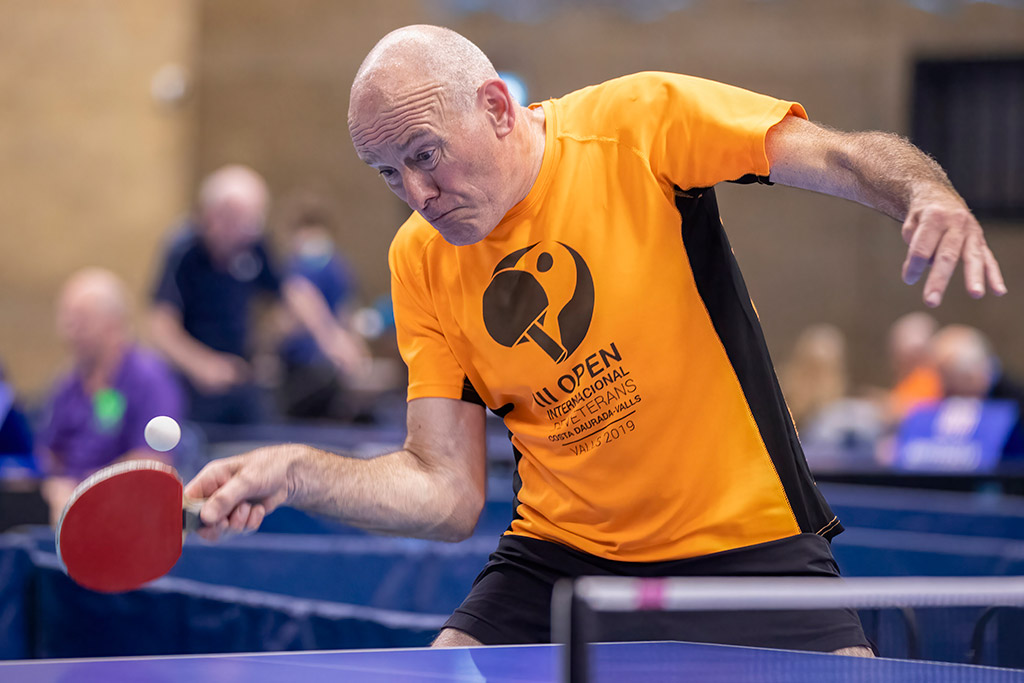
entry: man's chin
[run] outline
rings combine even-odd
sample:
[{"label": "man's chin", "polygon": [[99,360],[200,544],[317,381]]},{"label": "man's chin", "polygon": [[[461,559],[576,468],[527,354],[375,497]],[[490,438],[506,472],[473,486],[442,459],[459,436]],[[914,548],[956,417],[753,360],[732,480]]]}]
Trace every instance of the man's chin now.
[{"label": "man's chin", "polygon": [[482,241],[490,232],[490,230],[483,230],[478,226],[463,224],[442,226],[432,225],[441,235],[446,241],[454,246],[466,246]]}]

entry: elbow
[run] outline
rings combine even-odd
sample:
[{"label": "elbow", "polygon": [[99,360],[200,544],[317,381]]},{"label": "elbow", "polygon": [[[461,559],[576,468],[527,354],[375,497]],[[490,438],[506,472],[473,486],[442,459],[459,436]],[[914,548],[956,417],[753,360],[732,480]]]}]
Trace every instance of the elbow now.
[{"label": "elbow", "polygon": [[442,517],[441,522],[435,529],[434,539],[454,543],[463,541],[472,536],[481,515],[485,501],[485,492],[482,487],[472,485],[452,489],[452,499],[447,511]]}]

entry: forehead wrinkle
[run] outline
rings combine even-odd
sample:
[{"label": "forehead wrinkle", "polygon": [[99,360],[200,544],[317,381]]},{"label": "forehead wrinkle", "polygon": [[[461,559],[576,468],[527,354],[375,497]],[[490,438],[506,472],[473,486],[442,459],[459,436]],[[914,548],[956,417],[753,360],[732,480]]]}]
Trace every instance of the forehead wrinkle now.
[{"label": "forehead wrinkle", "polygon": [[438,120],[444,120],[445,98],[442,85],[430,85],[402,93],[384,105],[370,117],[370,121],[359,124],[357,115],[350,117],[350,133],[354,143],[358,146],[380,142],[382,138],[394,133],[397,128],[409,125],[409,118],[421,119],[435,113]]},{"label": "forehead wrinkle", "polygon": [[386,138],[414,125],[429,124],[431,120],[437,120],[437,116],[431,116],[434,112],[432,108],[426,107],[420,109],[403,112],[399,115],[390,116],[378,120],[371,124],[352,131],[353,142],[358,146],[383,142]]},{"label": "forehead wrinkle", "polygon": [[[409,122],[408,128],[417,128],[413,132],[409,133],[404,140],[393,145],[397,151],[402,154],[415,142],[421,138],[431,135],[432,131],[424,127],[430,123],[429,119]],[[379,163],[377,155],[371,150],[365,150],[360,154],[360,158],[365,162],[369,164]],[[358,148],[361,143],[356,143]]]}]

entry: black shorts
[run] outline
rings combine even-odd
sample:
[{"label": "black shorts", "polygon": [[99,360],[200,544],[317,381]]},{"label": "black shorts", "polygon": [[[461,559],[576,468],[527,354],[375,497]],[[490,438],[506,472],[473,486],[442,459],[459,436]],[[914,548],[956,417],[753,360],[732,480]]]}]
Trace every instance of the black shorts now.
[{"label": "black shorts", "polygon": [[[542,643],[550,642],[550,603],[553,586],[561,578],[584,576],[625,576],[648,577],[675,576],[800,576],[839,577],[839,571],[827,540],[814,534],[803,534],[771,542],[683,560],[648,563],[618,562],[597,557],[554,543],[513,535],[504,535],[465,600],[444,625],[465,632],[486,645]],[[606,615],[595,623],[595,640],[675,640],[828,652],[849,646],[870,646],[854,609],[833,610],[786,611],[657,613],[653,612]]]}]

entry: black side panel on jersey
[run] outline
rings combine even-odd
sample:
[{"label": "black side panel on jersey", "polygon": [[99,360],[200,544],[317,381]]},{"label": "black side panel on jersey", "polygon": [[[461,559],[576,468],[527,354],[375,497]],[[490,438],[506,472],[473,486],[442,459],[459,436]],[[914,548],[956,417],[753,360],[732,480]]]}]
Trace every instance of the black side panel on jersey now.
[{"label": "black side panel on jersey", "polygon": [[682,219],[682,237],[697,288],[741,386],[764,443],[776,469],[801,530],[831,538],[842,531],[842,527],[816,486],[807,464],[772,364],[762,330],[743,279],[722,225],[713,188],[700,188],[682,191],[677,188],[675,202]]},{"label": "black side panel on jersey", "polygon": [[[521,454],[513,445],[513,451],[515,466],[512,474],[513,502],[512,500],[513,521],[521,518],[518,509],[519,505],[518,494],[522,485],[519,469]],[[464,383],[461,400],[487,407],[475,388],[466,376]],[[503,418],[514,408],[513,404],[509,403],[491,411],[497,416]],[[508,437],[511,443],[512,434],[509,430]],[[511,521],[509,528],[511,530]]]}]

